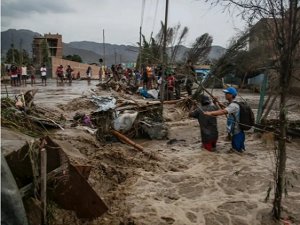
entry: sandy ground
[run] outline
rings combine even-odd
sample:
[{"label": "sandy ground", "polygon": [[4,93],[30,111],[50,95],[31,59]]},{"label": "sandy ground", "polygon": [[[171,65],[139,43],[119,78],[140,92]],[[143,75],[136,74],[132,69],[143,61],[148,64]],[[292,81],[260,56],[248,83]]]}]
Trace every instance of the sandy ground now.
[{"label": "sandy ground", "polygon": [[[129,146],[116,142],[105,144],[98,142],[94,136],[79,128],[66,127],[65,131],[59,130],[50,135],[54,138],[69,143],[86,156],[88,164],[93,167],[88,181],[109,207],[109,211],[100,218],[89,221],[77,219],[73,212],[60,209],[53,210],[51,224],[63,225],[74,224],[82,225],[111,224],[172,224],[176,225],[191,224],[230,224],[234,225],[255,224],[276,224],[270,219],[273,197],[273,183],[272,174],[274,170],[274,138],[268,134],[259,135],[249,132],[246,136],[246,152],[241,155],[227,152],[230,147],[230,143],[225,141],[225,118],[218,119],[220,137],[218,143],[218,151],[213,153],[201,149],[200,133],[197,121],[186,117],[186,113],[171,105],[164,107],[164,113],[169,129],[168,139],[174,139],[173,143],[168,144],[168,140],[151,140],[140,139],[136,141],[145,147],[145,151],[151,153],[150,156],[142,153]],[[83,96],[87,95],[90,89],[97,89],[94,81],[89,87],[85,81],[78,81],[69,86],[56,86],[55,82],[50,82],[47,87],[37,86],[39,90],[36,96],[36,104],[53,109],[58,113],[62,113],[69,119],[78,111],[88,112],[94,110],[93,105],[88,104]],[[283,216],[289,220],[291,224],[300,224],[300,139],[293,139],[287,146],[287,196],[283,199],[284,212]],[[255,108],[259,98],[258,94],[248,93],[242,93],[243,97]],[[296,118],[300,116],[299,109],[299,99],[295,97],[291,115]],[[24,88],[8,88],[8,93],[12,95],[32,88],[28,86]],[[265,201],[269,187],[272,187],[269,200]],[[214,94],[222,96],[220,90],[216,90]],[[2,96],[6,94],[2,85]],[[8,137],[2,133],[2,138]],[[106,95],[111,93],[101,93]]]}]

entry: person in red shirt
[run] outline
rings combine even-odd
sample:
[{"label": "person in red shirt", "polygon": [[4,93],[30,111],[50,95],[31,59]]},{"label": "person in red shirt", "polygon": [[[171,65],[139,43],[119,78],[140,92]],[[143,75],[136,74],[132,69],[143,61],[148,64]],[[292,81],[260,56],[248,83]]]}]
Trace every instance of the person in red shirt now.
[{"label": "person in red shirt", "polygon": [[66,76],[70,84],[71,82],[72,84],[72,74],[73,70],[70,65],[68,65],[66,71]]},{"label": "person in red shirt", "polygon": [[167,78],[167,86],[168,96],[168,100],[172,99],[173,97],[174,90],[175,86],[175,80],[174,73],[170,73]]},{"label": "person in red shirt", "polygon": [[57,81],[60,80],[62,84],[64,82],[63,67],[62,65],[61,65],[57,67],[56,72],[57,77]]},{"label": "person in red shirt", "polygon": [[11,84],[11,86],[17,86],[18,74],[18,69],[16,65],[12,64],[10,68]]}]

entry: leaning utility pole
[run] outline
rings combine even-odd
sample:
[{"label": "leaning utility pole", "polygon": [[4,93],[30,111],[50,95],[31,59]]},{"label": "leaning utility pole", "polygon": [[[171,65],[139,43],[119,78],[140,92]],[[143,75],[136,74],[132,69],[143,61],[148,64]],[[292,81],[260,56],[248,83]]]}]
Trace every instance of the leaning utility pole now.
[{"label": "leaning utility pole", "polygon": [[105,66],[106,65],[105,52],[105,32],[103,28],[103,65]]},{"label": "leaning utility pole", "polygon": [[141,17],[140,25],[139,34],[139,70],[141,74],[142,72],[141,73],[142,68],[142,42],[141,44],[142,40],[142,29],[143,21],[145,6],[145,0],[142,1]]},{"label": "leaning utility pole", "polygon": [[161,103],[163,103],[165,95],[165,72],[167,68],[167,59],[166,48],[167,38],[168,14],[169,0],[166,0],[165,17],[164,28],[163,45],[162,57],[163,67],[161,79],[162,80],[161,84],[161,88],[160,90],[161,94],[160,95],[161,99]]},{"label": "leaning utility pole", "polygon": [[141,74],[142,64],[141,66],[142,62],[142,46],[141,42],[142,36],[142,26],[140,26],[139,39],[139,70]]}]

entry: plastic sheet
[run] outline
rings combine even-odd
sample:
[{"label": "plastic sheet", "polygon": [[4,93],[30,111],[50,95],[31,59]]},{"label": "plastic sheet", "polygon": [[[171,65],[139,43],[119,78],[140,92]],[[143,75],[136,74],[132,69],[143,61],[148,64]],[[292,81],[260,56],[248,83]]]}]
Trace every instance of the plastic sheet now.
[{"label": "plastic sheet", "polygon": [[108,111],[110,109],[114,109],[116,106],[116,99],[114,97],[110,97],[98,96],[93,95],[91,98],[91,100],[94,104],[98,106],[98,110],[97,108],[96,112],[104,111]]},{"label": "plastic sheet", "polygon": [[129,131],[132,127],[137,117],[138,113],[138,112],[130,110],[127,110],[123,112],[125,113],[120,114],[114,121],[113,124],[114,129],[121,132],[125,132]]}]

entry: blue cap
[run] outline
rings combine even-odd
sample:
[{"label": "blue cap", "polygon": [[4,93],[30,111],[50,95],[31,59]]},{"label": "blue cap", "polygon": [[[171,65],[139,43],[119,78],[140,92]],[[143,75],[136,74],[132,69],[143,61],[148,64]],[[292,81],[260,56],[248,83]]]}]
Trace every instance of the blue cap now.
[{"label": "blue cap", "polygon": [[237,94],[237,90],[233,87],[228,87],[227,89],[223,90],[224,93],[228,93],[233,95],[234,96],[238,95]]}]

